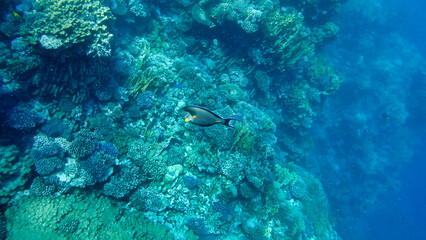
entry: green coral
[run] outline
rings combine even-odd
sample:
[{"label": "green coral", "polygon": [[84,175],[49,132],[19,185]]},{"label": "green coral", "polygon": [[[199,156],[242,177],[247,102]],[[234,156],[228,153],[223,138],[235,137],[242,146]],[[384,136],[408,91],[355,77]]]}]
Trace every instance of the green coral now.
[{"label": "green coral", "polygon": [[298,177],[296,173],[292,171],[291,172],[288,168],[280,166],[281,165],[276,164],[275,167],[275,181],[281,188],[281,186],[285,186],[296,181]]},{"label": "green coral", "polygon": [[309,68],[305,72],[305,78],[309,80],[298,83],[281,95],[280,95],[287,110],[286,113],[286,120],[288,124],[294,128],[310,128],[313,119],[316,115],[316,111],[321,101],[322,96],[326,96],[335,93],[338,89],[343,81],[343,78],[338,71],[329,65],[324,59],[313,57],[308,64]]},{"label": "green coral", "polygon": [[142,93],[146,91],[146,90],[149,86],[157,77],[155,73],[154,67],[149,67],[149,68],[139,71],[134,75],[129,78],[127,84],[130,90],[130,95],[134,97],[135,97],[140,93]]},{"label": "green coral", "polygon": [[287,240],[296,239],[301,239],[306,230],[306,225],[304,219],[305,217],[302,212],[300,208],[291,201],[285,200],[281,205],[274,217],[281,222],[282,225],[287,227],[287,231],[285,232],[285,236],[283,239]]},{"label": "green coral", "polygon": [[231,21],[236,19],[237,12],[234,10],[231,4],[231,3],[226,2],[222,2],[213,8],[210,15],[212,18],[217,20],[220,21],[228,20]]},{"label": "green coral", "polygon": [[339,28],[335,23],[331,22],[327,22],[319,27],[313,29],[313,35],[316,43],[321,43],[321,45],[324,45],[327,40],[330,40],[334,38],[337,34],[339,30]]},{"label": "green coral", "polygon": [[45,48],[57,48],[61,47],[66,48],[78,43],[86,43],[89,45],[88,50],[88,54],[94,54],[100,56],[109,56],[111,52],[110,46],[110,42],[112,35],[108,30],[107,22],[114,18],[109,8],[103,5],[100,1],[80,0],[45,0],[43,1],[36,1],[33,6],[35,11],[28,12],[24,17],[25,23],[21,30],[21,34],[26,37],[34,44],[39,40]]},{"label": "green coral", "polygon": [[95,193],[88,193],[84,191],[76,191],[72,194],[66,195],[61,195],[57,197],[38,197],[32,196],[17,200],[6,211],[5,216],[7,221],[8,235],[8,239],[41,239],[45,240],[54,239],[173,239],[164,227],[151,223],[141,213],[131,212],[122,212],[123,204],[114,202],[106,197]]},{"label": "green coral", "polygon": [[[128,51],[135,57],[135,63],[130,67],[135,69],[130,72],[133,72],[127,80],[127,87],[130,91],[130,95],[134,97],[141,93],[145,92],[149,87],[154,92],[166,92],[168,88],[176,79],[178,74],[174,70],[172,66],[172,61],[167,57],[160,53],[168,46],[163,46],[163,36],[159,36],[154,28],[149,38],[154,42],[149,43],[148,40],[142,39],[137,39],[128,47]],[[155,28],[157,24],[153,24]]]},{"label": "green coral", "polygon": [[315,113],[312,109],[311,103],[311,99],[312,95],[316,93],[319,97],[320,93],[315,88],[311,88],[308,84],[299,84],[287,92],[283,102],[286,106],[288,110],[287,114],[287,120],[288,124],[294,128],[304,127],[309,128],[311,125],[312,119],[315,115]]}]

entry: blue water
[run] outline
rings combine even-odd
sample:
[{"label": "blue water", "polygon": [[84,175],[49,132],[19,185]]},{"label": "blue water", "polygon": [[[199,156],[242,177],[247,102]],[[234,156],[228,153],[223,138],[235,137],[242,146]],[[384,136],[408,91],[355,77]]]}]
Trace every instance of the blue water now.
[{"label": "blue water", "polygon": [[426,27],[423,23],[425,22],[426,18],[423,10],[426,7],[425,2],[416,0],[409,0],[407,1],[390,1],[390,8],[395,9],[396,12],[400,12],[400,21],[399,25],[397,29],[398,33],[405,38],[413,43],[419,50],[424,57],[426,54],[426,48],[424,43],[424,39],[426,39]]},{"label": "blue water", "polygon": [[423,184],[425,181],[424,173],[426,169],[426,162],[425,164],[426,154],[424,151],[426,144],[425,139],[423,139],[421,145],[417,150],[417,154],[413,156],[413,161],[404,166],[401,175],[401,187],[400,191],[387,197],[378,208],[378,209],[370,214],[365,220],[364,226],[368,229],[368,236],[372,239],[426,239],[426,232],[424,228],[424,223],[426,220],[426,188]]},{"label": "blue water", "polygon": [[[426,221],[426,187],[424,184],[426,181],[426,148],[425,119],[424,110],[416,111],[418,109],[413,109],[410,121],[407,123],[408,127],[413,129],[415,137],[419,137],[418,142],[415,146],[415,152],[410,162],[404,165],[401,172],[401,188],[399,192],[391,195],[384,200],[383,207],[369,215],[365,225],[370,227],[370,237],[378,239],[426,239],[426,230],[423,225]],[[426,8],[426,2],[411,0],[402,2],[396,1],[389,6],[397,12],[401,12],[402,17],[400,25],[397,31],[402,37],[413,43],[423,57],[426,57],[426,27],[424,23],[426,19],[424,12]],[[423,83],[416,85],[421,89],[425,88],[424,77],[417,80]],[[424,101],[425,97],[423,94],[422,98]]]},{"label": "blue water", "polygon": [[[400,151],[404,141],[413,140],[409,145],[413,150],[413,155],[407,158],[406,162],[398,164],[400,167],[383,170],[382,175],[395,175],[394,180],[377,179],[376,184],[383,185],[383,189],[389,188],[389,184],[395,184],[399,186],[381,196],[375,201],[371,203],[370,209],[364,212],[355,201],[353,206],[346,209],[345,216],[340,216],[340,225],[338,220],[338,228],[342,234],[343,239],[386,239],[390,240],[405,239],[426,239],[426,231],[424,227],[426,220],[426,160],[426,140],[425,127],[426,113],[423,106],[426,99],[425,83],[426,79],[424,67],[419,69],[419,74],[408,71],[400,75],[401,79],[388,80],[393,77],[389,74],[379,75],[373,80],[387,84],[377,86],[392,88],[391,84],[400,85],[400,93],[405,91],[407,106],[410,116],[402,127],[411,132],[401,139],[388,139],[396,136],[387,131],[380,133],[373,144],[380,146],[382,141],[393,145],[396,152]],[[357,56],[366,54],[373,59],[382,57],[382,53],[390,61],[400,58],[406,58],[408,63],[413,56],[409,54],[404,57],[403,49],[395,51],[396,45],[387,45],[387,41],[392,42],[392,37],[400,37],[405,42],[399,46],[412,48],[413,53],[425,58],[426,54],[426,27],[424,23],[426,19],[424,12],[426,5],[424,1],[410,0],[412,1],[371,1],[371,5],[379,4],[381,11],[376,12],[377,24],[356,27],[353,19],[361,20],[366,17],[358,12],[350,17],[340,15],[341,29],[344,33],[341,37],[342,42],[338,47],[348,49],[343,51],[334,49],[328,51],[344,52],[345,56],[332,55],[333,58],[339,58],[336,62],[350,61]],[[364,110],[375,112],[378,122],[381,115],[372,106],[380,103],[380,99],[372,101],[356,99],[358,97],[363,98],[353,87],[357,85],[353,82],[363,79],[358,75],[369,74],[381,71],[380,66],[364,66],[361,74],[355,72],[351,75],[346,75],[348,81],[343,84],[341,90],[353,95],[351,99],[347,99],[347,94],[338,95],[330,101],[334,108],[342,108],[349,105],[363,102]],[[372,36],[378,40],[375,47],[371,49],[363,48],[359,52],[358,44],[351,45],[351,41],[358,41],[354,37]],[[350,1],[343,8],[347,13],[356,8],[347,7],[354,3]],[[391,155],[386,157],[388,162],[399,161]],[[364,179],[361,175],[360,178],[352,177],[354,181],[361,183]],[[380,20],[380,16],[388,14],[387,21]],[[341,150],[347,154],[353,154],[353,151]],[[379,40],[382,36],[391,36],[387,39]],[[346,25],[351,26],[351,30],[345,30]],[[400,69],[395,71],[404,71],[404,63]],[[404,84],[410,84],[409,89],[405,89]],[[352,39],[343,36],[346,34],[351,35]],[[366,97],[373,92],[366,91]],[[366,193],[358,189],[360,195]],[[357,71],[356,68],[346,72]],[[381,76],[388,78],[381,80]],[[346,129],[342,126],[342,132]],[[339,209],[337,215],[341,214]],[[350,143],[349,139],[345,142]],[[398,129],[389,129],[393,131]],[[380,187],[376,190],[380,191]]]}]

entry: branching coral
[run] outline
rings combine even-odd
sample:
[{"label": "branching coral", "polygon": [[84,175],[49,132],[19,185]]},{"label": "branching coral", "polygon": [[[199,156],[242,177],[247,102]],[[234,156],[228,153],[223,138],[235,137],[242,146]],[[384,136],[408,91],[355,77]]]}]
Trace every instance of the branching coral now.
[{"label": "branching coral", "polygon": [[[114,58],[96,58],[96,62],[85,67],[85,61],[93,57],[70,56],[59,59],[58,63],[43,59],[39,74],[30,80],[36,94],[62,96],[57,109],[55,100],[49,116],[70,124],[65,147],[56,142],[64,127],[51,120],[42,129],[49,137],[37,136],[31,155],[35,163],[35,171],[44,176],[33,176],[29,198],[17,198],[11,204],[7,213],[10,224],[11,239],[23,238],[25,233],[31,233],[42,238],[115,239],[145,238],[135,222],[128,223],[127,209],[174,229],[175,239],[182,239],[195,234],[202,238],[226,238],[231,236],[262,239],[315,238],[313,231],[329,226],[321,187],[318,182],[286,168],[274,172],[273,166],[288,160],[285,153],[277,154],[275,134],[285,134],[292,138],[304,123],[307,127],[315,114],[313,109],[322,97],[337,90],[339,79],[333,70],[312,55],[316,43],[336,33],[331,24],[319,29],[313,37],[302,13],[275,1],[228,0],[191,2],[179,1],[169,5],[161,1],[153,4],[159,4],[158,21],[151,19],[148,12],[155,9],[142,1],[113,0],[108,2],[128,25],[120,34]],[[39,0],[23,13],[22,36],[12,42],[15,52],[25,52],[27,46],[49,56],[84,51],[104,56],[109,54],[111,36],[107,25],[112,16],[102,0],[45,0]],[[207,128],[186,124],[179,115],[178,110],[189,104],[198,104],[213,110],[223,117],[235,117],[230,128],[219,124]],[[175,13],[179,11],[201,29],[186,29],[185,36],[174,28],[180,16],[163,12]],[[22,129],[38,129],[32,114],[22,111],[14,119],[23,119]],[[236,57],[228,38],[239,39],[244,51]],[[19,170],[5,173],[6,183]],[[276,122],[285,124],[282,131],[276,132]],[[21,160],[19,153],[13,153],[12,161]],[[109,198],[93,194],[89,190],[98,191]],[[6,194],[9,199],[19,187]],[[259,101],[258,97],[268,98],[268,103]],[[255,50],[260,54],[253,65]],[[287,135],[288,126],[297,126]],[[152,23],[140,28],[139,22]],[[312,212],[317,206],[322,213]],[[217,36],[224,32],[233,36]],[[115,70],[109,70],[114,62]],[[289,87],[280,92],[283,85]]]},{"label": "branching coral", "polygon": [[161,179],[167,171],[167,168],[165,164],[167,161],[166,155],[167,151],[164,151],[164,149],[161,145],[149,142],[145,142],[141,140],[137,140],[130,143],[128,155],[132,160],[133,163],[141,168],[142,173],[147,175],[155,180]]},{"label": "branching coral", "polygon": [[104,185],[103,191],[105,195],[114,197],[118,199],[122,198],[126,196],[139,185],[143,181],[147,179],[140,173],[139,168],[135,167],[131,168],[127,167],[122,169],[119,175],[113,176],[109,182]]},{"label": "branching coral", "polygon": [[63,144],[68,145],[66,140],[61,138],[56,139],[50,138],[46,136],[39,135],[39,136],[34,137],[34,142],[32,150],[30,155],[34,162],[37,173],[43,175],[47,175],[51,173],[57,169],[64,166],[64,162],[65,161],[61,160],[67,150],[67,146]]},{"label": "branching coral", "polygon": [[74,140],[71,142],[70,149],[70,153],[77,157],[78,158],[85,158],[89,156],[96,150],[97,146],[97,137],[95,133],[86,130],[82,130],[82,131],[78,133]]},{"label": "branching coral", "polygon": [[37,114],[32,111],[32,109],[27,106],[15,106],[9,113],[8,118],[6,122],[9,126],[18,130],[28,130],[35,127],[39,120]]}]

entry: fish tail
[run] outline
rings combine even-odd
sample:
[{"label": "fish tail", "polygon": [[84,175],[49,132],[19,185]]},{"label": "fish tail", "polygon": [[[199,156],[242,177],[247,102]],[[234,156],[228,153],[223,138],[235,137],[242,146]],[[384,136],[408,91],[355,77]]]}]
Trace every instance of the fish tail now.
[{"label": "fish tail", "polygon": [[225,118],[223,124],[228,127],[235,128],[229,124],[231,120],[237,120],[239,119],[231,118]]}]

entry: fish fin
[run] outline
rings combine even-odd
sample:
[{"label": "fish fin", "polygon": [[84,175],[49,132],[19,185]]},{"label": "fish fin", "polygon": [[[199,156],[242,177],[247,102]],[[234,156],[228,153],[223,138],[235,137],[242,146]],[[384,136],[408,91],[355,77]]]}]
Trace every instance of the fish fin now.
[{"label": "fish fin", "polygon": [[230,121],[233,120],[237,120],[239,119],[231,118],[225,118],[223,124],[228,127],[234,128],[234,127],[230,125]]}]

